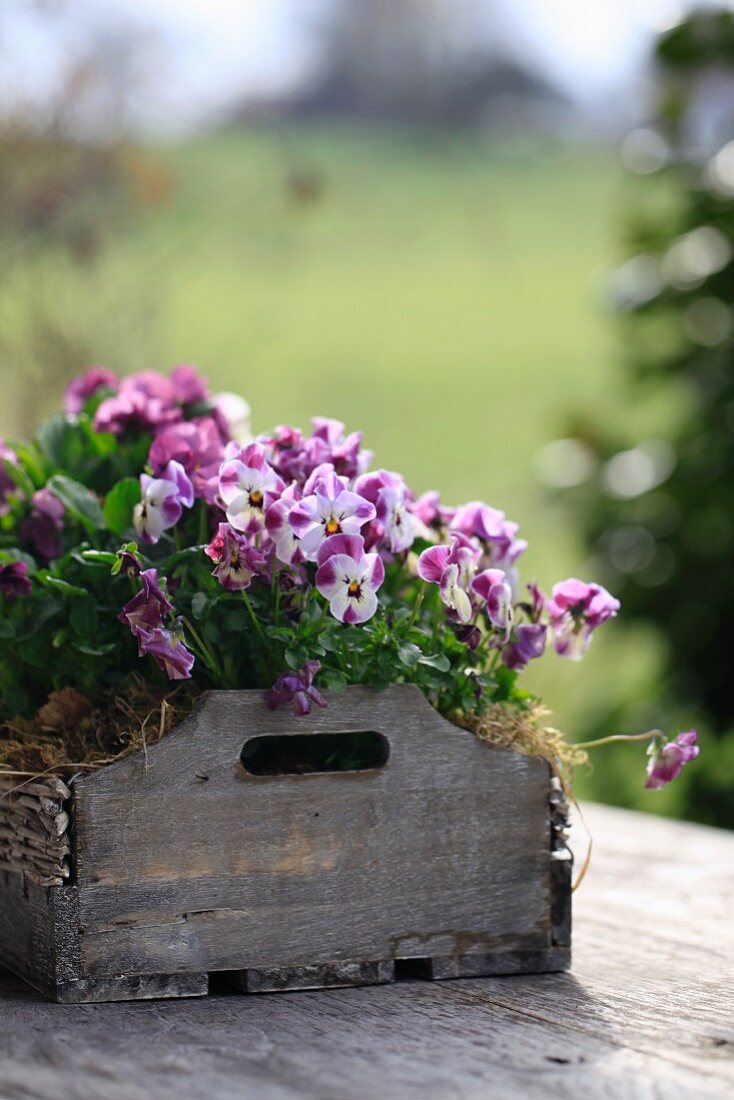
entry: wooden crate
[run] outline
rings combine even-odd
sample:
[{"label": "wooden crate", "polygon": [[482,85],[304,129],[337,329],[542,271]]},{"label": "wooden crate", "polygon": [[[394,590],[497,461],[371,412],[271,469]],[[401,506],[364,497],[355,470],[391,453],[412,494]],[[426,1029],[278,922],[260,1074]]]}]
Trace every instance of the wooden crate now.
[{"label": "wooden crate", "polygon": [[[328,707],[299,720],[284,709],[268,712],[261,692],[211,692],[174,732],[147,750],[69,782],[70,796],[61,807],[46,797],[40,832],[61,869],[46,876],[20,861],[0,863],[0,960],[53,1000],[75,1002],[205,995],[212,975],[247,992],[390,982],[396,975],[438,978],[557,971],[570,963],[570,856],[565,845],[565,803],[545,761],[489,746],[440,718],[415,686],[400,685],[379,693],[358,686],[330,698]],[[340,733],[373,732],[382,747],[381,760],[367,770],[294,774],[252,774],[241,760],[242,748],[256,738],[321,736],[321,745],[339,744]],[[0,817],[19,813],[30,836],[33,830],[31,794],[0,799]]]}]

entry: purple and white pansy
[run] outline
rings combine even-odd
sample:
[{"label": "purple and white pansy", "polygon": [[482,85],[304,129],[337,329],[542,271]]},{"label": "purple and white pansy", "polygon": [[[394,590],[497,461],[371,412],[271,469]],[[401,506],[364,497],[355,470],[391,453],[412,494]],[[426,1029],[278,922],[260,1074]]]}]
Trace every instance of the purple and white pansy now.
[{"label": "purple and white pansy", "polygon": [[378,554],[364,552],[364,540],[361,536],[337,534],[330,537],[322,543],[317,557],[318,565],[315,580],[317,589],[329,602],[331,615],[348,625],[362,623],[372,618],[378,608],[377,591],[383,582],[385,574],[384,564]]},{"label": "purple and white pansy", "polygon": [[322,542],[335,535],[357,535],[364,525],[376,516],[375,506],[363,497],[347,488],[347,479],[339,476],[333,470],[316,480],[312,493],[296,503],[289,513],[290,524],[299,540],[300,552],[306,560],[316,561]]},{"label": "purple and white pansy", "polygon": [[573,660],[580,660],[588,648],[595,630],[619,611],[620,603],[601,584],[587,583],[573,577],[554,586],[551,599],[546,602],[556,651],[561,656]]},{"label": "purple and white pansy", "polygon": [[282,494],[285,485],[267,461],[265,450],[261,443],[252,443],[239,452],[239,456],[227,459],[219,469],[219,496],[225,507],[228,521],[237,530],[250,536],[264,530],[266,509]]},{"label": "purple and white pansy", "polygon": [[144,542],[151,544],[157,543],[165,531],[176,526],[185,508],[193,507],[195,496],[193,486],[182,464],[172,459],[163,467],[160,477],[152,477],[146,474],[140,475],[141,500],[133,509],[133,521],[135,529]]}]

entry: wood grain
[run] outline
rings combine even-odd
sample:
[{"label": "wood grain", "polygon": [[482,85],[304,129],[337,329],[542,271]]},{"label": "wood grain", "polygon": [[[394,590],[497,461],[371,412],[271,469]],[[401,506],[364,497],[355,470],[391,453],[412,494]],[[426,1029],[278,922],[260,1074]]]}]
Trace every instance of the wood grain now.
[{"label": "wood grain", "polygon": [[[730,965],[734,946],[734,835],[601,807],[584,808],[596,842],[590,871],[576,898],[573,973],[424,983],[400,981],[392,985],[251,997],[217,995],[199,1000],[61,1006],[44,1003],[18,979],[0,974],[0,1095],[5,1100],[282,1100],[544,1100],[728,1100],[734,1092],[734,1006]],[[576,821],[576,847],[584,838]]]}]

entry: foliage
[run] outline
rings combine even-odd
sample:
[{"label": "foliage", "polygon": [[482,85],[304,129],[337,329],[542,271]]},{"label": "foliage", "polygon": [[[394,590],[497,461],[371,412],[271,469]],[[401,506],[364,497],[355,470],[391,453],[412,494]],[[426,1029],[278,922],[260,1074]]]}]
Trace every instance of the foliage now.
[{"label": "foliage", "polygon": [[480,502],[446,509],[435,492],[416,499],[400,475],[371,466],[358,432],[345,437],[341,423],[316,417],[310,436],[284,426],[252,442],[247,404],[230,394],[213,398],[195,369],[183,364],[168,377],[148,371],[119,381],[110,371],[94,367],[68,386],[64,412],[44,422],[31,444],[4,445],[0,501],[0,681],[2,716],[31,715],[52,691],[70,687],[93,699],[130,676],[143,659],[149,680],[192,678],[202,687],[269,688],[268,704],[292,703],[298,714],[323,703],[320,690],[341,691],[349,684],[416,683],[443,712],[480,712],[491,702],[525,707],[532,698],[517,683],[519,671],[543,654],[549,636],[560,656],[580,658],[598,625],[616,613],[618,604],[601,586],[562,581],[547,600],[534,584],[521,590],[515,566],[526,546],[504,514]]},{"label": "foliage", "polygon": [[[626,140],[624,149],[629,166],[639,174],[637,206],[627,226],[629,258],[615,276],[613,288],[629,364],[631,402],[678,388],[683,412],[667,441],[645,441],[633,447],[617,432],[587,426],[579,439],[583,471],[596,470],[567,493],[604,580],[621,595],[628,624],[638,620],[656,625],[666,645],[663,680],[644,717],[662,725],[683,709],[693,708],[719,746],[701,767],[690,771],[677,791],[679,812],[703,821],[734,826],[734,804],[725,763],[734,750],[728,623],[734,611],[734,400],[734,147],[730,129],[717,133],[717,119],[728,118],[721,105],[734,64],[734,16],[728,11],[701,9],[664,34],[656,46],[658,100],[655,120]],[[621,706],[606,718],[599,733],[623,727],[631,715]]]}]

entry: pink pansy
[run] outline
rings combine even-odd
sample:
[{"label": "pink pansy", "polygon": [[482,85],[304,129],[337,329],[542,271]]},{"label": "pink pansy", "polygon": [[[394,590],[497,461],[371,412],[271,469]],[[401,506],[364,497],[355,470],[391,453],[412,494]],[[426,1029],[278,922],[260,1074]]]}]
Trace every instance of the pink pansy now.
[{"label": "pink pansy", "polygon": [[295,481],[302,485],[307,475],[308,457],[306,453],[303,435],[299,429],[284,424],[276,428],[272,436],[263,436],[258,440],[264,448],[269,462],[278,474],[286,481]]},{"label": "pink pansy", "polygon": [[507,571],[527,548],[527,541],[516,538],[518,525],[507,520],[503,512],[493,508],[480,501],[473,501],[457,509],[450,521],[450,530],[471,537],[476,537],[484,544],[486,564],[492,567],[503,568]]},{"label": "pink pansy", "polygon": [[658,742],[651,745],[647,771],[648,778],[644,786],[648,789],[660,789],[679,776],[684,765],[694,759],[699,755],[700,750],[697,744],[698,734],[696,730],[691,730],[679,734],[674,741],[661,744]]},{"label": "pink pansy", "polygon": [[306,446],[315,465],[328,460],[333,464],[338,474],[351,479],[363,473],[368,467],[372,458],[372,452],[361,449],[362,433],[356,432],[344,437],[344,424],[339,421],[322,417],[317,417],[312,420],[313,434]]},{"label": "pink pansy", "polygon": [[49,489],[44,488],[35,492],[31,499],[32,511],[30,516],[22,522],[20,534],[23,539],[31,542],[35,551],[44,559],[50,560],[59,556],[62,549],[63,518],[65,511],[63,504]]},{"label": "pink pansy", "polygon": [[195,662],[193,654],[188,650],[180,633],[158,627],[150,630],[142,628],[137,635],[140,656],[148,655],[152,656],[159,667],[166,672],[169,679],[174,680],[182,680],[191,678],[191,670]]},{"label": "pink pansy", "polygon": [[219,469],[223,458],[224,446],[218,425],[212,417],[203,417],[192,421],[178,423],[165,429],[156,437],[151,446],[149,459],[155,477],[163,476],[162,472],[169,461],[174,460],[182,465],[193,484],[195,497],[213,504],[218,490]]},{"label": "pink pansy", "polygon": [[165,616],[172,611],[173,607],[159,583],[157,569],[151,568],[140,573],[141,588],[137,594],[124,605],[118,616],[118,620],[128,625],[136,638],[141,630],[151,630],[160,626]]},{"label": "pink pansy", "polygon": [[83,374],[73,379],[66,388],[64,399],[64,410],[71,414],[78,414],[83,410],[89,398],[95,395],[101,390],[107,390],[116,391],[119,384],[119,378],[115,373],[105,368],[97,366],[92,366]]},{"label": "pink pansy", "polygon": [[512,590],[506,579],[504,571],[499,569],[488,569],[479,573],[473,580],[471,586],[473,591],[485,601],[487,609],[487,613],[491,623],[508,634],[512,623]]},{"label": "pink pansy", "polygon": [[439,492],[432,490],[424,493],[417,500],[409,501],[408,507],[414,519],[416,537],[420,537],[434,542],[436,536],[436,530],[441,526],[443,519]]},{"label": "pink pansy", "polygon": [[147,544],[154,544],[158,542],[164,531],[174,526],[180,518],[184,507],[190,508],[195,501],[193,486],[182,465],[173,459],[163,467],[161,478],[153,478],[145,474],[140,475],[141,495],[142,499],[133,509],[133,521],[136,531]]},{"label": "pink pansy", "polygon": [[249,588],[253,577],[265,571],[265,557],[263,553],[249,545],[245,536],[235,531],[228,523],[220,523],[217,533],[204,551],[216,564],[213,574],[226,590],[241,590]]},{"label": "pink pansy", "polygon": [[175,398],[180,404],[187,405],[206,400],[209,396],[209,390],[206,380],[199,373],[196,367],[190,364],[180,364],[171,371],[170,379],[175,391]]},{"label": "pink pansy", "polygon": [[4,463],[7,462],[14,466],[18,466],[18,460],[17,456],[13,450],[5,444],[3,438],[0,436],[0,516],[7,514],[9,507],[7,500],[9,494],[17,492],[15,482],[5,468]]},{"label": "pink pansy", "polygon": [[97,431],[108,431],[120,436],[129,428],[155,432],[182,419],[182,412],[175,387],[169,378],[157,372],[148,371],[130,375],[122,380],[117,394],[102,401],[95,414],[94,424]]},{"label": "pink pansy", "polygon": [[325,539],[338,534],[350,535],[359,533],[361,527],[375,517],[375,508],[373,504],[346,488],[347,481],[332,472],[317,480],[312,494],[305,497],[293,506],[289,515],[290,524],[300,540],[300,550],[306,560],[316,560],[319,548]]},{"label": "pink pansy", "polygon": [[559,655],[574,660],[580,660],[588,648],[594,631],[603,623],[616,615],[620,607],[620,602],[599,584],[583,582],[572,578],[554,585],[552,597],[547,603],[556,651]]},{"label": "pink pansy", "polygon": [[316,586],[323,596],[329,600],[331,614],[340,621],[348,624],[363,623],[374,615],[378,605],[376,593],[384,579],[384,566],[378,554],[365,554],[363,537],[356,535],[334,535],[321,544],[318,556],[318,569],[316,575]]},{"label": "pink pansy", "polygon": [[442,545],[428,548],[420,556],[418,564],[419,575],[427,582],[438,583],[442,601],[458,618],[461,623],[467,623],[473,618],[474,608],[470,594],[480,551],[467,539],[462,536],[453,536],[451,546]]},{"label": "pink pansy", "polygon": [[304,558],[300,545],[300,539],[294,530],[289,520],[289,515],[294,505],[300,498],[300,492],[295,482],[286,488],[280,498],[268,507],[265,517],[266,529],[275,549],[276,556],[281,563],[288,565],[296,565],[303,562]]},{"label": "pink pansy", "polygon": [[247,534],[255,534],[264,528],[266,510],[280,495],[284,488],[283,483],[267,461],[264,447],[258,443],[252,443],[239,452],[239,457],[229,459],[222,464],[219,474],[219,495],[226,509],[227,519],[234,528]]}]

